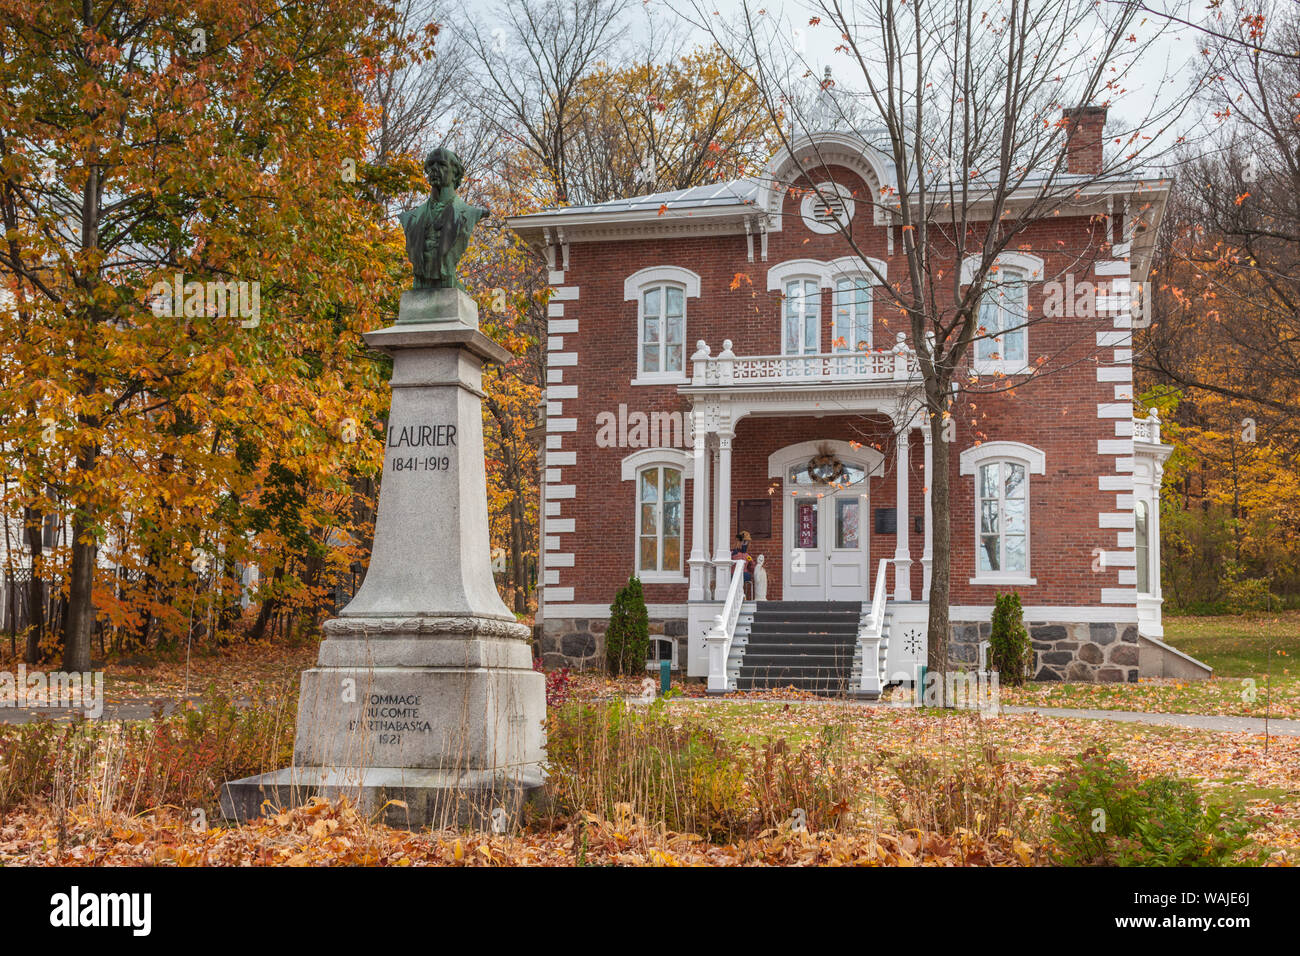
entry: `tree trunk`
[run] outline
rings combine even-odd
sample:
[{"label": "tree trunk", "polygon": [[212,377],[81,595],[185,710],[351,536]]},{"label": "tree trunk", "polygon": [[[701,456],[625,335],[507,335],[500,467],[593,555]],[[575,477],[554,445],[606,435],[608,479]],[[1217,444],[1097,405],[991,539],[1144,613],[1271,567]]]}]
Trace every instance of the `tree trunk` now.
[{"label": "tree trunk", "polygon": [[29,624],[24,653],[24,661],[29,664],[38,664],[40,659],[40,642],[45,630],[45,598],[42,578],[40,573],[43,553],[43,538],[44,514],[34,508],[25,508],[24,526],[32,559],[32,574],[29,583]]},{"label": "tree trunk", "polygon": [[517,613],[525,613],[527,609],[527,594],[528,570],[525,566],[523,545],[525,532],[524,526],[526,518],[522,493],[517,490],[509,506],[511,540],[511,556],[513,596],[513,610]]},{"label": "tree trunk", "polygon": [[943,438],[944,426],[942,415],[934,415],[930,420],[933,462],[930,491],[932,527],[932,556],[928,630],[927,681],[935,689],[934,702],[946,705],[943,676],[947,669],[949,633],[950,572],[951,556],[950,473],[950,443]]},{"label": "tree trunk", "polygon": [[73,537],[67,624],[64,644],[63,667],[67,672],[85,672],[91,670],[91,638],[95,620],[95,610],[93,602],[93,585],[97,553],[97,547],[91,523],[79,510],[73,516]]}]

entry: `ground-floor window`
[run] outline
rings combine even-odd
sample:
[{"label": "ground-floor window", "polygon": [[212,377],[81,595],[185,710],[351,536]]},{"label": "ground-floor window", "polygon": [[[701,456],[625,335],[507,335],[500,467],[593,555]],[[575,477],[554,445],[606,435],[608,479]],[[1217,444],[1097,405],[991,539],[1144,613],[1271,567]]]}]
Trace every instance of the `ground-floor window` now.
[{"label": "ground-floor window", "polygon": [[1151,594],[1150,577],[1149,509],[1146,501],[1137,501],[1135,507],[1136,581],[1138,593]]},{"label": "ground-floor window", "polygon": [[982,572],[1028,572],[1027,535],[1028,514],[1026,472],[1023,464],[1010,461],[994,461],[980,465],[978,483],[979,499],[977,516],[979,527],[978,570]]},{"label": "ground-floor window", "polygon": [[674,575],[682,573],[682,471],[676,468],[656,465],[643,468],[637,476],[638,498],[637,521],[637,568],[640,577],[668,574]]}]

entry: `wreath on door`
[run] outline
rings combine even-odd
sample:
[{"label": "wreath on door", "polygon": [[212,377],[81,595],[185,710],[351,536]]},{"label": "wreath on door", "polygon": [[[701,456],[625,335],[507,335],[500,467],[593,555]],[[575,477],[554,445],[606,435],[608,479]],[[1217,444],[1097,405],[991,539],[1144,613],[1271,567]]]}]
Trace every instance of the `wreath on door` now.
[{"label": "wreath on door", "polygon": [[815,483],[826,485],[838,482],[845,473],[845,466],[827,446],[822,446],[816,455],[810,459],[807,466],[809,475]]}]

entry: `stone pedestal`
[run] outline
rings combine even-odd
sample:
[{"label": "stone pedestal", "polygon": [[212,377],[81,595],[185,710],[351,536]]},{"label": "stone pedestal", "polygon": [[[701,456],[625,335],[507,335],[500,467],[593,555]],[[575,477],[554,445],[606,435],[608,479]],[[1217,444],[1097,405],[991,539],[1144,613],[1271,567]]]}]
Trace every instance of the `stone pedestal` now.
[{"label": "stone pedestal", "polygon": [[257,814],[264,801],[287,807],[313,794],[348,797],[394,826],[500,826],[542,782],[544,677],[532,669],[527,626],[518,623],[497,594],[491,573],[481,412],[481,374],[484,363],[508,361],[510,355],[479,331],[474,301],[459,290],[440,289],[405,292],[396,325],[365,335],[368,344],[393,356],[392,401],[371,564],[361,589],[338,617],[326,622],[317,665],[303,674],[292,768],[227,783],[222,790],[223,815],[243,819]]}]

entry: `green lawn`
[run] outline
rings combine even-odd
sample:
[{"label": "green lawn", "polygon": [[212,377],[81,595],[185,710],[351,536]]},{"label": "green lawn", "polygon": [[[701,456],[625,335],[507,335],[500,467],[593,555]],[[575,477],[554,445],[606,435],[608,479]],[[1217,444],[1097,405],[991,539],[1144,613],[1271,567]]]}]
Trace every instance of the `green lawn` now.
[{"label": "green lawn", "polygon": [[1205,681],[1143,680],[1136,684],[1031,683],[1019,688],[1002,688],[1002,703],[1012,704],[1238,716],[1300,718],[1300,610],[1267,615],[1244,615],[1209,617],[1167,616],[1164,620],[1166,642],[1215,668],[1214,678]]}]

